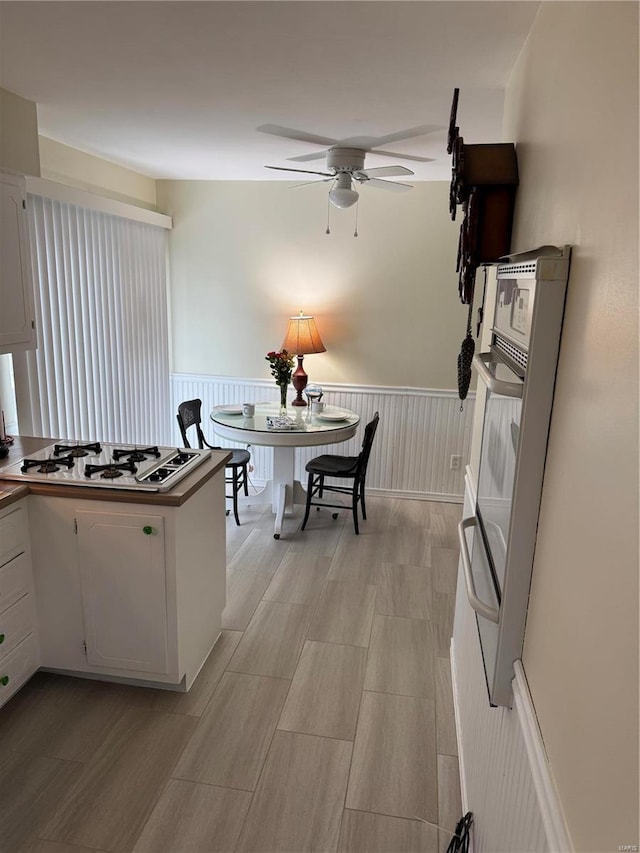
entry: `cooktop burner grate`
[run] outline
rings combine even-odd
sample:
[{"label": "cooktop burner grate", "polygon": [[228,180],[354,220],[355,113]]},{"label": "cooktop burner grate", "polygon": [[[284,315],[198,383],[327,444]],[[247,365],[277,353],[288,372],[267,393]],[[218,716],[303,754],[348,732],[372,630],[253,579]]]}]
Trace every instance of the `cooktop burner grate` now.
[{"label": "cooktop burner grate", "polygon": [[159,449],[156,445],[152,447],[144,448],[114,448],[112,451],[113,459],[117,462],[120,458],[127,457],[130,461],[139,462],[145,461],[148,456],[160,458],[161,454]]},{"label": "cooktop burner grate", "polygon": [[69,469],[73,468],[75,464],[75,460],[71,454],[65,457],[38,459],[23,459],[20,471],[27,473],[30,469],[37,468],[38,473],[48,474],[49,473],[54,473],[60,470],[63,466]]},{"label": "cooktop burner grate", "polygon": [[114,463],[108,463],[103,465],[85,464],[84,473],[85,477],[91,478],[93,474],[99,473],[103,479],[113,479],[122,476],[124,472],[135,474],[137,473],[137,468],[134,462],[130,460],[126,462],[118,464]]},{"label": "cooktop burner grate", "polygon": [[53,455],[57,457],[66,451],[70,451],[70,455],[77,458],[89,455],[99,455],[102,451],[101,443],[97,443],[83,444],[55,444],[53,451]]}]

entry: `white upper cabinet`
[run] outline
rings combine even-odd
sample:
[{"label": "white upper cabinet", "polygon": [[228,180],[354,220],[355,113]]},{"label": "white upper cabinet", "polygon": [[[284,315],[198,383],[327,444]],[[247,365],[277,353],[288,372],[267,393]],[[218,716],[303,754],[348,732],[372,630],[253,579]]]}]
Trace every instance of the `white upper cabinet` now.
[{"label": "white upper cabinet", "polygon": [[0,173],[0,354],[36,348],[36,335],[34,317],[32,280],[30,270],[28,232],[26,213],[26,190],[24,177]]}]

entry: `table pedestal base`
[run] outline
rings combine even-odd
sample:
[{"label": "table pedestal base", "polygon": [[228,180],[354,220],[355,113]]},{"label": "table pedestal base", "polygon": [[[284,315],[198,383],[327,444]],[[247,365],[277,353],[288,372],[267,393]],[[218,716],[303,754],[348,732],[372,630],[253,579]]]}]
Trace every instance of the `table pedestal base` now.
[{"label": "table pedestal base", "polygon": [[274,526],[274,539],[280,539],[284,517],[292,515],[294,505],[306,506],[306,491],[300,482],[295,480],[291,483],[282,482],[278,483],[273,480],[266,483],[263,489],[254,495],[238,497],[239,506],[257,506],[271,504],[275,515]]},{"label": "table pedestal base", "polygon": [[274,538],[279,539],[282,532],[283,522],[285,515],[291,516],[295,505],[306,505],[306,491],[300,482],[294,479],[295,467],[295,448],[282,446],[274,449],[273,470],[273,479],[265,484],[264,488],[257,494],[249,497],[244,497],[239,500],[240,505],[265,505],[271,503],[275,515],[274,526]]}]

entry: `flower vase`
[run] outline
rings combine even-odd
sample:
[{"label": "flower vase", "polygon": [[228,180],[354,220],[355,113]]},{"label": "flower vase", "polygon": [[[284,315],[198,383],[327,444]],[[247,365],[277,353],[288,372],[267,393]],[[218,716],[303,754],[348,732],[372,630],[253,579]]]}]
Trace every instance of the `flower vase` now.
[{"label": "flower vase", "polygon": [[279,385],[280,391],[280,415],[286,415],[287,405],[287,399],[288,383]]}]

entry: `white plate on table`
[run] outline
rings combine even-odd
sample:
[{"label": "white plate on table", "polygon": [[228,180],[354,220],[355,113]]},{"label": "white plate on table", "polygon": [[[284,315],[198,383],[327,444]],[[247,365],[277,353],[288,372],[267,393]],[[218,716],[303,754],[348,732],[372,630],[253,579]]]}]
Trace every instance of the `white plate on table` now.
[{"label": "white plate on table", "polygon": [[217,406],[216,409],[218,412],[230,415],[241,415],[243,410],[242,407],[236,404],[226,404],[228,405]]},{"label": "white plate on table", "polygon": [[316,417],[323,420],[332,421],[343,421],[349,419],[349,413],[342,411],[338,411],[332,412],[324,411],[317,414]]}]

